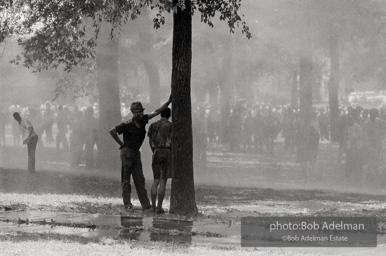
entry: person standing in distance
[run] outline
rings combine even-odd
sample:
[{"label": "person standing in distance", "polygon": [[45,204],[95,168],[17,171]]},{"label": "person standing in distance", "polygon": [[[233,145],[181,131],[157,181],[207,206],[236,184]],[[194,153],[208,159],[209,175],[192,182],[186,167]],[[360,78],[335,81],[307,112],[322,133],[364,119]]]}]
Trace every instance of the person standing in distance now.
[{"label": "person standing in distance", "polygon": [[[161,119],[156,122],[151,124],[148,131],[149,143],[153,153],[152,163],[153,175],[154,181],[151,190],[151,195],[152,209],[155,213],[162,214],[166,212],[162,209],[162,205],[166,190],[166,184],[168,178],[172,178],[171,164],[172,154],[171,150],[172,142],[172,123],[168,120],[171,116],[171,112],[170,108],[167,108],[161,112]],[[156,205],[157,194],[158,196],[158,204]]]},{"label": "person standing in distance", "polygon": [[[158,115],[165,109],[166,109],[171,102],[171,95],[169,100],[163,104],[160,108],[149,114],[144,114],[144,109],[142,106],[141,102],[133,102],[130,109],[133,114],[133,118],[127,122],[123,122],[110,130],[110,133],[113,138],[120,146],[120,156],[122,164],[121,173],[121,181],[123,202],[126,209],[132,209],[131,196],[130,198],[131,192],[130,177],[132,175],[138,196],[140,202],[143,210],[151,209],[150,201],[149,201],[145,187],[145,181],[142,166],[140,149],[145,138],[146,132],[145,127],[149,120]],[[119,134],[123,134],[123,141],[119,138]]]},{"label": "person standing in distance", "polygon": [[13,117],[19,124],[20,129],[22,134],[23,144],[27,144],[28,154],[28,171],[32,173],[36,172],[35,171],[35,160],[36,148],[38,140],[38,136],[34,130],[34,129],[31,123],[28,119],[22,119],[19,113],[14,111],[13,116]]}]

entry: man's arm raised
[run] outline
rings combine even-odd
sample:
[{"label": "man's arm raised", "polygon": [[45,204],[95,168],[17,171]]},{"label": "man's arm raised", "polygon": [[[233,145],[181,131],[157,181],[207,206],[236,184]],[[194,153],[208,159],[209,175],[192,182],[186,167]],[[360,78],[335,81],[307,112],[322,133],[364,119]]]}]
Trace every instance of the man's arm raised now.
[{"label": "man's arm raised", "polygon": [[161,107],[154,111],[149,114],[148,113],[148,118],[149,120],[158,115],[164,110],[168,107],[172,100],[172,96],[171,94],[167,102],[164,103]]}]

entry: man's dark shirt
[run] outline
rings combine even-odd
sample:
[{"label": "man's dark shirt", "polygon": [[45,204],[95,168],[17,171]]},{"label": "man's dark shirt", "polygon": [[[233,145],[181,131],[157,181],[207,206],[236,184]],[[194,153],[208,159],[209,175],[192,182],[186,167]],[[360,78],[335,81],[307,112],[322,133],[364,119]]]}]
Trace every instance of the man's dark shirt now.
[{"label": "man's dark shirt", "polygon": [[124,145],[131,149],[135,150],[139,150],[145,138],[146,132],[145,127],[148,122],[148,115],[143,115],[142,119],[137,119],[138,123],[142,125],[139,129],[136,125],[133,120],[127,121],[129,122],[124,122],[117,126],[115,128],[118,134],[123,134],[123,139]]}]

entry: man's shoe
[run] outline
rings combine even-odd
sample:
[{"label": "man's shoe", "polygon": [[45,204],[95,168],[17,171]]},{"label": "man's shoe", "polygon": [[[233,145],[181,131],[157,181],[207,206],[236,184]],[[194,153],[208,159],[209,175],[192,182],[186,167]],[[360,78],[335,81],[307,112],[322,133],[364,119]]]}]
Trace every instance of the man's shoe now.
[{"label": "man's shoe", "polygon": [[126,205],[124,205],[124,206],[126,210],[131,209],[133,209],[133,205],[134,204],[130,203]]},{"label": "man's shoe", "polygon": [[150,209],[152,209],[151,205],[149,205],[147,206],[142,208],[142,211],[146,211]]},{"label": "man's shoe", "polygon": [[161,208],[157,208],[155,212],[157,214],[165,214],[165,211]]}]

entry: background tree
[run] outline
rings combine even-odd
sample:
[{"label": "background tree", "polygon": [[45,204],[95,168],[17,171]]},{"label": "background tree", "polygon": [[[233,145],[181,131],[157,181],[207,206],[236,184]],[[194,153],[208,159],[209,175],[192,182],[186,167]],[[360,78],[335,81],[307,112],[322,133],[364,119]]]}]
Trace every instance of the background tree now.
[{"label": "background tree", "polygon": [[[309,69],[311,79],[306,86],[301,86],[299,91],[300,95],[307,95],[314,91],[320,77],[327,76],[328,84],[330,117],[331,121],[332,136],[335,140],[335,129],[339,114],[339,86],[341,79],[354,81],[349,77],[353,75],[346,72],[342,74],[341,70],[342,52],[344,56],[356,56],[355,51],[349,53],[352,45],[362,41],[372,44],[378,41],[374,36],[382,30],[383,18],[385,13],[380,1],[375,0],[357,1],[359,0],[341,1],[328,0],[324,1],[313,0],[307,1],[290,0],[284,1],[277,0],[267,1],[262,0],[249,3],[249,10],[260,10],[257,14],[259,18],[257,24],[262,40],[268,40],[288,56],[296,56],[293,61],[299,63],[301,68],[307,65],[301,65],[296,59],[302,60],[308,52],[308,63],[314,67]],[[376,72],[378,66],[371,58],[367,58],[371,63],[369,67]],[[308,89],[307,85],[313,87],[309,92],[302,91]],[[352,65],[348,64],[344,69],[351,69]],[[300,96],[301,100],[310,98]],[[319,72],[326,72],[326,74],[316,74]],[[308,74],[300,70],[300,74]],[[315,69],[318,65],[323,68]],[[304,106],[311,106],[309,102]],[[304,81],[299,77],[299,82]],[[361,56],[357,58],[363,60]]]}]

